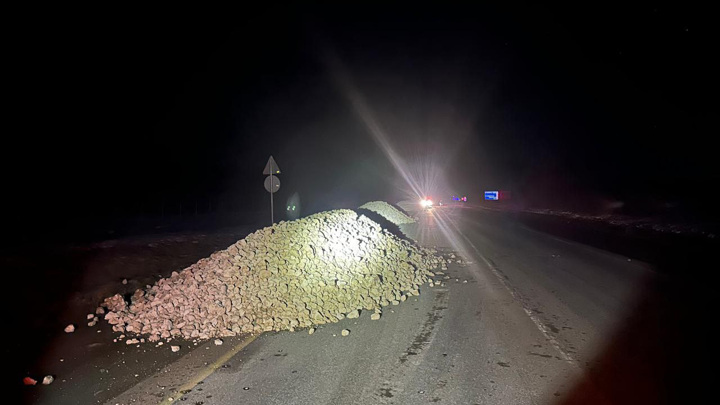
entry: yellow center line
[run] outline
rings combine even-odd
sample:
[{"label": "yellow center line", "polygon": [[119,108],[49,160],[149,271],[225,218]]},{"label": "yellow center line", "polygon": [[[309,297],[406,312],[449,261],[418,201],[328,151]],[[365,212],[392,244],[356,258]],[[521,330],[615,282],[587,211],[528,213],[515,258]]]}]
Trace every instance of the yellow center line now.
[{"label": "yellow center line", "polygon": [[215,361],[202,369],[187,382],[180,387],[168,397],[164,398],[159,404],[174,404],[184,395],[183,392],[187,392],[191,390],[215,371],[253,341],[260,335],[252,335],[242,341]]}]

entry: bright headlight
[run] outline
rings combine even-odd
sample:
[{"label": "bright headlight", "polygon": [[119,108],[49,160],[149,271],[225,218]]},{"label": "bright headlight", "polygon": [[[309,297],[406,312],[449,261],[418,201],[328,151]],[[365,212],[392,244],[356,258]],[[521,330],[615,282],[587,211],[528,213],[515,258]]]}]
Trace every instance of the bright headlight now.
[{"label": "bright headlight", "polygon": [[424,199],[420,201],[421,206],[425,207],[429,207],[433,205],[433,202],[430,200],[428,199]]}]

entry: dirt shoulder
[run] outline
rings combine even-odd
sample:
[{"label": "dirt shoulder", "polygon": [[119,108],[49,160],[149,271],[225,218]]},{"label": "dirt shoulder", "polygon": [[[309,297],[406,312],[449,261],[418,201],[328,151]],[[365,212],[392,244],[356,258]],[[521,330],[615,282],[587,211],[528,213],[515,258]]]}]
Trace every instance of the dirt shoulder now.
[{"label": "dirt shoulder", "polygon": [[[196,346],[183,342],[186,350],[173,354],[168,346],[154,350],[113,342],[115,334],[103,320],[93,327],[87,326],[86,315],[92,313],[103,298],[117,293],[128,294],[186,267],[218,250],[223,249],[253,231],[253,227],[239,227],[212,231],[157,234],[94,243],[18,249],[0,256],[0,266],[14,274],[13,306],[23,310],[11,313],[11,323],[22,333],[3,347],[4,354],[13,360],[10,376],[21,394],[22,403],[78,403],[78,398],[86,398],[89,403],[101,403],[130,387],[146,374],[152,374]],[[27,375],[39,380],[46,375],[53,375],[56,379],[50,386],[22,387],[22,379]],[[67,334],[62,331],[67,324],[75,324],[75,333]]]}]

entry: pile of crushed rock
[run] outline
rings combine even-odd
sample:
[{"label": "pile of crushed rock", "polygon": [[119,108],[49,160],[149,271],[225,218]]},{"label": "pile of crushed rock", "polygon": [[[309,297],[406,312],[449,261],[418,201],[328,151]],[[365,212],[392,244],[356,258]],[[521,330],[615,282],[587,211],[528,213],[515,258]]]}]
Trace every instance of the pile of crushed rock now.
[{"label": "pile of crushed rock", "polygon": [[366,209],[374,212],[382,216],[382,217],[396,225],[415,223],[414,219],[386,202],[382,201],[371,201],[358,208],[362,209]]},{"label": "pile of crushed rock", "polygon": [[374,310],[379,314],[382,307],[404,301],[409,296],[418,295],[420,286],[435,274],[430,271],[445,265],[434,250],[417,246],[390,233],[368,218],[349,210],[334,210],[279,224],[256,231],[222,251],[218,251],[187,268],[134,293],[129,302],[120,294],[108,298],[101,304],[107,311],[105,318],[117,332],[147,335],[150,342],[165,338],[206,339],[253,332],[290,330],[339,321],[347,317],[356,317],[359,310]]}]

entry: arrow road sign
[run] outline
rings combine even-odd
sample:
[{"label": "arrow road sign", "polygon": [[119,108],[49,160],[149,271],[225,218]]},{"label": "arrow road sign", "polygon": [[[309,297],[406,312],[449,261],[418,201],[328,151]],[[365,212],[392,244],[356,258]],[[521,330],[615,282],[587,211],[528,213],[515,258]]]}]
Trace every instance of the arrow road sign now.
[{"label": "arrow road sign", "polygon": [[279,190],[280,186],[280,182],[278,178],[274,174],[280,174],[280,170],[277,164],[271,155],[268,161],[262,174],[269,176],[265,180],[264,185],[265,189],[270,193],[271,219],[271,224],[275,223],[274,222],[274,209],[273,194]]},{"label": "arrow road sign", "polygon": [[271,155],[263,171],[264,176],[265,175],[269,175],[280,174],[281,172],[277,164],[272,156]]}]

